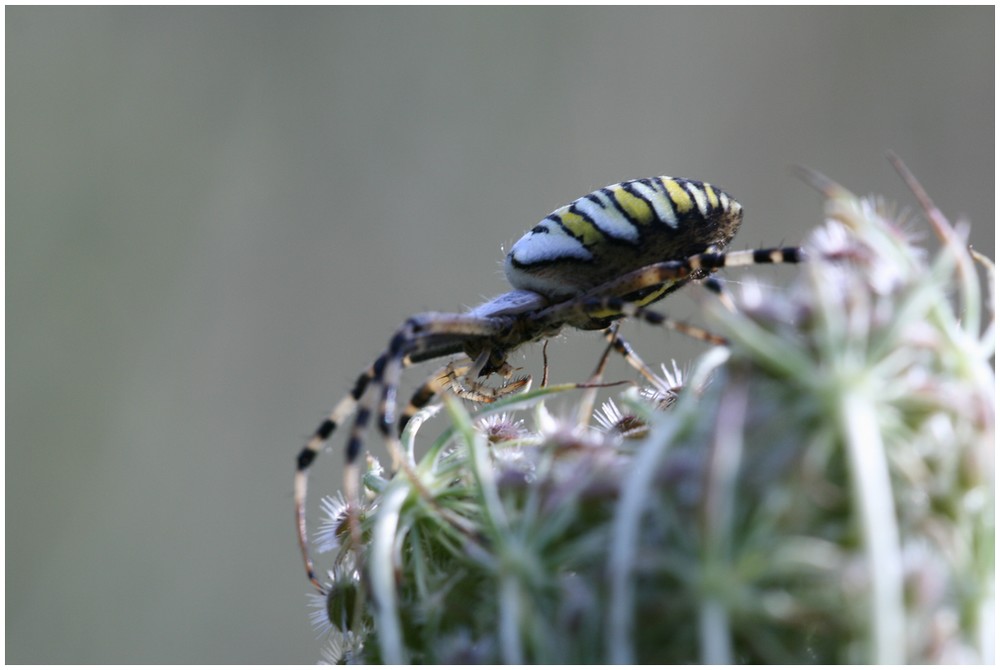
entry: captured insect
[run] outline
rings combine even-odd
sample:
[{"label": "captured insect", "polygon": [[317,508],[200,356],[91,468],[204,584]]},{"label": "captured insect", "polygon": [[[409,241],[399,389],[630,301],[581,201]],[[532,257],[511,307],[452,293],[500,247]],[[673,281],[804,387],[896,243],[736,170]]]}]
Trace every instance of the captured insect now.
[{"label": "captured insect", "polygon": [[[489,402],[526,386],[529,379],[515,379],[507,357],[523,344],[550,338],[566,327],[604,331],[626,316],[679,330],[699,339],[717,343],[723,340],[699,328],[667,319],[646,307],[693,280],[704,280],[721,267],[777,263],[797,263],[804,259],[803,250],[792,247],[725,252],[742,221],[742,206],[732,196],[708,183],[664,176],[621,182],[596,190],[551,213],[514,243],[504,262],[505,275],[513,289],[464,313],[421,313],[406,319],[389,340],[387,349],[359,376],[352,389],[323,420],[298,455],[294,491],[298,540],[308,578],[321,594],[325,591],[315,574],[309,550],[305,509],[308,469],[337,427],[355,413],[346,449],[344,494],[352,511],[358,502],[358,463],[374,400],[366,398],[369,388],[378,395],[376,425],[395,460],[400,451],[398,435],[412,416],[445,389],[475,402]],[[430,377],[416,392],[397,419],[399,385],[403,369],[412,364],[460,354]],[[606,331],[615,348],[637,370],[648,377],[652,374],[617,333]],[[489,387],[483,380],[495,374],[504,380],[500,387]]]}]

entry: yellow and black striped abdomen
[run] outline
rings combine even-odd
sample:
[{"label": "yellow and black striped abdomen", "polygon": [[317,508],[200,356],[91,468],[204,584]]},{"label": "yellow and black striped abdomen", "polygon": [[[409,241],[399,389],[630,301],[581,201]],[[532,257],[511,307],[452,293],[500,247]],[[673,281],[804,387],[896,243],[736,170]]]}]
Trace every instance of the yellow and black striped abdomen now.
[{"label": "yellow and black striped abdomen", "polygon": [[[657,177],[617,183],[592,192],[555,211],[530,230],[513,245],[505,260],[505,274],[514,288],[537,292],[552,300],[573,296],[641,267],[662,261],[681,260],[712,247],[720,251],[726,248],[742,221],[742,206],[725,192],[707,183],[679,178]],[[654,287],[644,303],[651,302],[675,287]]]}]

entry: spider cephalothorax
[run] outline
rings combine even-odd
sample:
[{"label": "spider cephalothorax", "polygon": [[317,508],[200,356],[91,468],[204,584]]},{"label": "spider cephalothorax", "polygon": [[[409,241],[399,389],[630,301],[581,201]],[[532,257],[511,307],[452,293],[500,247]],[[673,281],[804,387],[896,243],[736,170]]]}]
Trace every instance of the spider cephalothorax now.
[{"label": "spider cephalothorax", "polygon": [[[352,390],[332,410],[297,456],[295,499],[298,536],[307,575],[319,591],[324,590],[315,575],[309,554],[305,512],[307,470],[335,429],[357,410],[346,450],[345,492],[349,506],[357,505],[357,462],[372,413],[372,401],[364,399],[369,388],[380,391],[376,425],[394,455],[398,453],[396,423],[398,386],[403,368],[428,360],[462,354],[439,370],[419,388],[399,416],[399,432],[414,413],[446,389],[477,402],[487,402],[526,386],[527,378],[510,381],[513,371],[507,356],[523,344],[552,336],[565,327],[587,330],[605,329],[623,317],[636,317],[653,324],[665,325],[714,343],[722,340],[694,326],[674,322],[645,307],[692,280],[704,279],[722,266],[799,262],[804,256],[798,247],[724,252],[742,222],[742,206],[724,191],[704,182],[667,177],[623,181],[592,192],[553,212],[516,242],[505,258],[505,274],[513,289],[464,313],[423,313],[408,318],[393,335],[386,350],[358,378]],[[653,375],[618,334],[610,334],[615,349],[645,377]],[[494,389],[478,380],[494,373],[504,378],[504,385]]]}]

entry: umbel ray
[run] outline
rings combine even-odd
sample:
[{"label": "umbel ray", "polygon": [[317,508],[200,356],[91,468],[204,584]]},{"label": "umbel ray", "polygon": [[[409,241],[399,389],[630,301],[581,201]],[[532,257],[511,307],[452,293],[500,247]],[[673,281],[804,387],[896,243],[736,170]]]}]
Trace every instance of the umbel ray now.
[{"label": "umbel ray", "polygon": [[[503,265],[512,290],[463,313],[428,312],[411,316],[392,334],[387,347],[322,421],[298,455],[294,491],[298,539],[308,579],[320,593],[326,592],[316,575],[310,555],[305,509],[308,469],[335,430],[353,414],[355,418],[347,441],[344,488],[352,534],[358,534],[358,460],[363,450],[363,439],[375,408],[375,425],[396,462],[400,451],[398,435],[412,416],[445,389],[477,402],[488,402],[527,385],[527,379],[510,380],[513,370],[507,359],[520,345],[552,337],[566,327],[587,330],[605,330],[626,316],[675,329],[704,340],[718,342],[719,338],[693,326],[673,321],[647,307],[693,280],[704,280],[721,267],[800,262],[805,254],[798,246],[725,252],[742,222],[742,206],[729,194],[705,182],[666,176],[626,181],[598,189],[551,213],[512,245]],[[461,355],[437,371],[418,389],[397,420],[399,383],[403,369],[413,364],[454,355]],[[652,374],[619,336],[608,333],[618,351],[644,376]],[[505,383],[495,389],[480,381],[496,373]]]}]

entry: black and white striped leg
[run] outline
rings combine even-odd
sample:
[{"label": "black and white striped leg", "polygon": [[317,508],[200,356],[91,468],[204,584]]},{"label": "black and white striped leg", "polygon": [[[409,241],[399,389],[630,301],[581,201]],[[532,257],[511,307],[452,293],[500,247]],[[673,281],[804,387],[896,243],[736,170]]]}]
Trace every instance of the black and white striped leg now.
[{"label": "black and white striped leg", "polygon": [[[297,456],[294,489],[296,524],[302,560],[309,580],[322,595],[324,590],[316,575],[310,553],[305,513],[307,496],[308,470],[335,430],[354,412],[355,417],[346,450],[344,492],[347,499],[350,530],[353,542],[360,542],[360,526],[358,518],[359,478],[357,461],[363,450],[363,437],[372,415],[371,403],[362,401],[367,391],[373,387],[381,392],[378,396],[378,429],[382,434],[396,466],[401,462],[399,442],[392,429],[395,414],[399,380],[403,369],[414,363],[460,352],[465,343],[478,337],[490,337],[510,324],[510,319],[485,318],[450,314],[424,314],[409,318],[394,334],[387,350],[357,380],[351,392],[340,401],[314,432]],[[428,402],[430,398],[421,399],[417,401]]]},{"label": "black and white striped leg", "polygon": [[[460,336],[464,342],[479,337],[490,337],[496,332],[497,320],[493,319],[455,315],[424,314],[409,318],[391,338],[387,352],[379,360],[384,362],[381,366],[375,366],[371,384],[380,391],[377,409],[376,428],[381,435],[391,456],[393,470],[404,469],[409,470],[409,464],[405,461],[398,435],[392,430],[396,417],[399,384],[403,369],[412,361],[424,360],[432,352],[437,355],[446,350],[454,351],[454,336]],[[349,504],[348,517],[352,541],[357,548],[361,546],[360,522],[356,505],[359,498],[358,484],[360,477],[357,461],[362,452],[363,437],[373,413],[368,403],[359,402],[346,453],[344,489]],[[418,391],[419,399],[426,404],[432,396],[426,397]],[[481,369],[481,363],[473,363],[472,368]]]},{"label": "black and white striped leg", "polygon": [[322,595],[325,591],[315,573],[309,550],[308,537],[305,514],[308,477],[308,470],[335,430],[342,423],[355,411],[361,398],[373,380],[380,375],[387,355],[383,354],[376,362],[358,377],[353,388],[331,411],[327,418],[321,422],[297,457],[294,490],[296,524],[301,555],[308,579]]},{"label": "black and white striped leg", "polygon": [[[597,314],[602,314],[612,310],[624,317],[636,318],[652,325],[658,326],[679,332],[695,339],[716,345],[723,345],[727,343],[725,339],[702,328],[682,321],[671,319],[656,311],[638,305],[618,297],[606,297],[604,298],[594,298],[587,301],[582,308],[585,313],[590,312]],[[618,338],[616,349],[640,372],[645,376],[648,370],[624,339]],[[643,367],[637,367],[633,361],[638,361]]]},{"label": "black and white striped leg", "polygon": [[[327,418],[322,421],[299,453],[296,462],[296,471],[294,483],[294,498],[297,534],[301,557],[309,580],[322,595],[325,591],[316,574],[309,547],[308,530],[306,520],[306,510],[309,469],[334,432],[344,421],[358,410],[361,399],[372,384],[380,384],[389,353],[385,352],[367,369],[357,379],[352,389],[331,411]],[[357,458],[361,451],[363,442],[362,435],[370,415],[369,407],[362,407],[357,415],[347,445],[345,471],[345,495],[351,509],[355,505],[358,493],[354,471]],[[421,359],[405,355],[400,363],[404,368]]]},{"label": "black and white striped leg", "polygon": [[[805,252],[799,247],[786,247],[721,253],[708,253],[696,255],[682,261],[668,261],[647,266],[596,288],[569,306],[559,306],[553,309],[561,310],[574,309],[584,314],[600,318],[610,314],[637,318],[651,324],[666,327],[700,340],[714,344],[726,344],[724,339],[699,327],[671,319],[657,312],[622,297],[632,294],[637,288],[680,282],[702,273],[709,273],[721,268],[761,264],[798,263],[805,259]],[[721,288],[721,284],[714,282],[708,288]]]},{"label": "black and white striped leg", "polygon": [[632,294],[637,290],[662,284],[669,284],[708,274],[721,268],[765,264],[785,264],[802,262],[806,257],[804,251],[798,247],[784,247],[753,250],[746,250],[722,253],[703,253],[678,261],[666,261],[643,267],[593,289],[584,297],[605,296],[624,296]]}]

